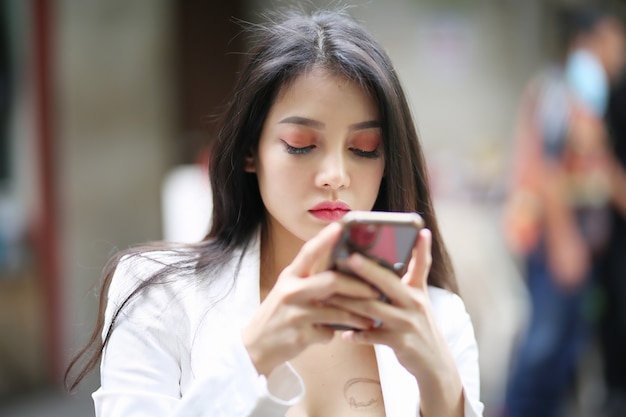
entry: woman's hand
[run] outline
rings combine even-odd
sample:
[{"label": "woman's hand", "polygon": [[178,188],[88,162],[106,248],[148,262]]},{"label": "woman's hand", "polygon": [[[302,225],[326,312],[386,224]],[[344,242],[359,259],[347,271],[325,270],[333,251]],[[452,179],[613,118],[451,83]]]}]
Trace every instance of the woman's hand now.
[{"label": "woman's hand", "polygon": [[431,251],[431,232],[424,228],[420,233],[417,244],[413,249],[411,261],[406,274],[400,279],[391,271],[360,255],[351,255],[348,264],[352,271],[387,296],[388,302],[365,300],[359,300],[338,295],[332,297],[327,303],[351,312],[358,316],[368,317],[375,321],[380,320],[381,326],[361,331],[346,331],[341,335],[344,340],[355,343],[368,344],[383,344],[392,348],[401,364],[416,377],[420,387],[422,401],[421,408],[422,416],[461,415],[463,410],[463,402],[462,385],[455,361],[435,320],[428,293],[427,280],[432,260]]},{"label": "woman's hand", "polygon": [[291,264],[281,272],[275,284],[246,328],[242,332],[243,341],[259,374],[267,375],[278,365],[296,356],[312,344],[329,342],[334,337],[334,331],[329,325],[336,324],[361,329],[367,329],[373,326],[372,320],[344,309],[326,305],[325,301],[333,296],[339,296],[362,300],[378,298],[380,294],[364,281],[327,269],[330,253],[339,236],[341,227],[334,223],[325,228],[317,235],[305,244]]}]

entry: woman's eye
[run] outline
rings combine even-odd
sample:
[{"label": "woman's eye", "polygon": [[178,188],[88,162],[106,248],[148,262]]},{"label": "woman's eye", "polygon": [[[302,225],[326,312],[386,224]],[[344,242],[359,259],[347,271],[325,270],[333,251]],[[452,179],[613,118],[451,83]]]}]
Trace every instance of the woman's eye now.
[{"label": "woman's eye", "polygon": [[377,148],[371,151],[368,151],[357,148],[350,148],[351,151],[356,155],[360,157],[366,158],[375,159],[380,157],[380,153]]},{"label": "woman's eye", "polygon": [[303,147],[296,147],[289,145],[286,141],[282,140],[281,140],[283,143],[287,152],[287,153],[297,155],[305,154],[307,153],[315,147],[315,145],[310,145]]}]

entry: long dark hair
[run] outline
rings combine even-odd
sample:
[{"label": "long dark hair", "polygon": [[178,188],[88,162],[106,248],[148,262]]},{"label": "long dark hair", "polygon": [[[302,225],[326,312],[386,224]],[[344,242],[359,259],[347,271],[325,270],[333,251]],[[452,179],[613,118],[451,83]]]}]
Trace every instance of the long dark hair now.
[{"label": "long dark hair", "polygon": [[[428,278],[429,284],[458,292],[455,277],[437,225],[430,194],[427,170],[410,109],[396,73],[387,54],[366,30],[343,11],[317,11],[310,14],[292,11],[270,20],[268,25],[252,25],[252,46],[226,108],[218,134],[210,146],[209,172],[213,195],[212,225],[207,237],[197,244],[172,246],[162,243],[132,248],[115,255],[105,268],[97,325],[88,343],[70,363],[65,376],[66,387],[71,390],[98,364],[117,317],[126,304],[145,288],[166,276],[175,276],[185,272],[195,276],[211,276],[202,272],[213,269],[232,257],[235,250],[248,244],[265,220],[265,208],[259,192],[256,175],[244,171],[244,158],[257,148],[263,124],[277,94],[301,75],[314,67],[323,69],[333,75],[345,77],[360,84],[377,102],[381,121],[385,161],[385,173],[374,208],[379,211],[419,212],[433,235],[432,265]],[[145,278],[117,310],[101,342],[101,333],[104,329],[104,313],[107,291],[119,260],[124,256],[139,256],[148,251],[160,250],[165,246],[180,258],[163,266],[156,274]],[[71,377],[75,370],[78,376]]]}]

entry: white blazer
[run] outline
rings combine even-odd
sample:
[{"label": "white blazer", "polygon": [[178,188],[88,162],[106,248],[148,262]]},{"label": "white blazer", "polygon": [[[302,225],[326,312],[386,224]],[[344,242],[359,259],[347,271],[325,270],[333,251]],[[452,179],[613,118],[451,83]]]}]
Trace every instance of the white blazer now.
[{"label": "white blazer", "polygon": [[[258,375],[242,342],[240,332],[260,305],[259,282],[259,239],[255,239],[246,251],[240,251],[214,276],[211,284],[197,276],[174,276],[150,287],[126,306],[118,317],[104,352],[101,364],[101,386],[93,395],[96,417],[282,417],[288,409],[303,398],[305,391],[303,381],[288,363],[278,366],[268,378]],[[471,322],[461,299],[456,295],[442,289],[430,287],[429,292],[435,315],[458,366],[465,392],[465,417],[482,416],[483,406],[479,398],[478,352]],[[393,351],[386,346],[376,345],[375,349],[386,414],[390,417],[419,417],[420,395],[416,380],[397,360]],[[138,259],[121,261],[112,280],[106,314],[105,333],[117,307],[137,284],[159,268],[162,262],[171,261],[171,255],[159,252]]]}]

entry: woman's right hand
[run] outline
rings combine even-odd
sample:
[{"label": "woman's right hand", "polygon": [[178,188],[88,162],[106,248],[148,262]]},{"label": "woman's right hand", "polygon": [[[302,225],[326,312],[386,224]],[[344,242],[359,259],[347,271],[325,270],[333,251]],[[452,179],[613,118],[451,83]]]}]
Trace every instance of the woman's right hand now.
[{"label": "woman's right hand", "polygon": [[339,238],[341,227],[334,223],[327,226],[313,238],[305,243],[291,264],[284,269],[248,325],[242,332],[243,341],[259,374],[267,375],[278,365],[295,357],[312,344],[329,342],[334,336],[333,324],[352,327],[358,329],[369,329],[375,324],[371,319],[357,315],[336,307],[325,305],[324,300],[338,294],[348,297],[374,300],[381,296],[379,292],[363,281],[327,268],[332,248]]}]

